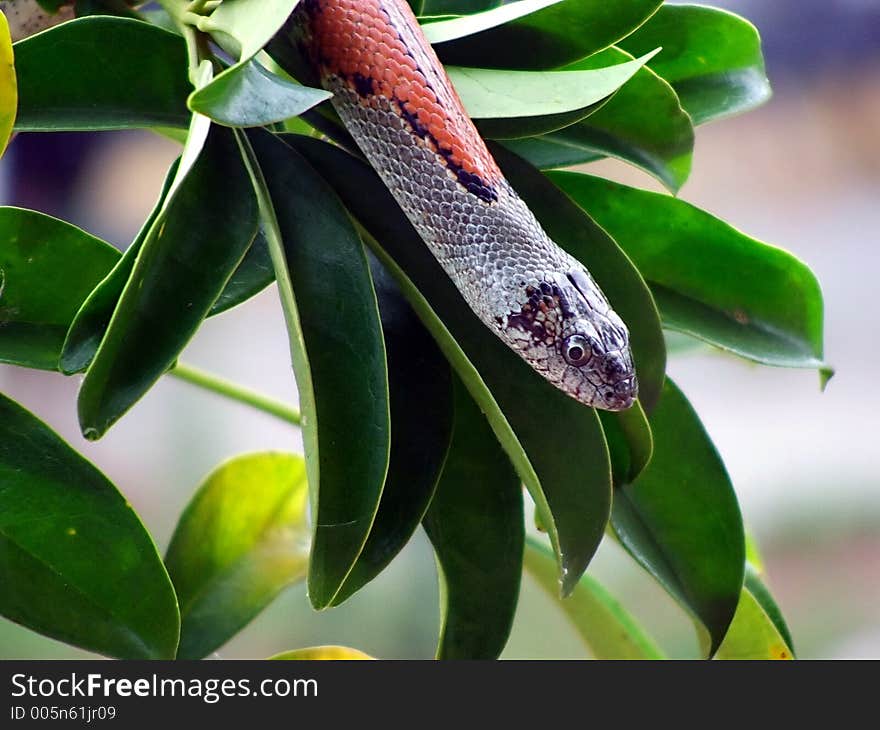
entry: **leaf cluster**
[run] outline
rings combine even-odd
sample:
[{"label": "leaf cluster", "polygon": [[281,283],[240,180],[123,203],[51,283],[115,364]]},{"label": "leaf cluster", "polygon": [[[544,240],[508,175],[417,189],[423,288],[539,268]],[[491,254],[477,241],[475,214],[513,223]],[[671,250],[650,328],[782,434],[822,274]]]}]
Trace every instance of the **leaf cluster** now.
[{"label": "leaf cluster", "polygon": [[[30,210],[0,207],[0,363],[83,376],[77,406],[83,436],[98,439],[170,371],[199,326],[277,281],[299,397],[304,454],[261,453],[238,456],[206,477],[182,515],[164,560],[128,503],[110,482],[25,408],[0,395],[0,614],[42,633],[114,657],[202,658],[226,642],[287,586],[304,578],[315,609],[338,605],[378,576],[422,525],[434,547],[442,591],[438,658],[497,657],[504,647],[516,607],[523,569],[556,597],[595,656],[659,658],[663,653],[626,610],[586,570],[604,535],[615,540],[692,615],[707,656],[792,656],[792,644],[780,612],[746,559],[745,532],[734,490],[723,463],[686,397],[666,375],[666,331],[676,331],[757,363],[829,371],[822,358],[822,296],[814,275],[790,253],[756,240],[675,196],[691,172],[695,126],[752,109],[769,97],[758,33],[745,19],[714,8],[639,0],[412,1],[427,34],[505,174],[555,241],[588,267],[630,329],[642,398],[628,413],[596,413],[556,391],[492,336],[469,310],[333,113],[327,92],[309,85],[286,22],[297,0],[224,0],[219,5],[166,0],[160,12],[81,17],[0,49],[16,73],[0,77],[0,133],[146,128],[182,141],[182,151],[139,234],[125,253],[64,221]],[[628,187],[583,172],[579,165],[609,156],[659,179],[667,195]],[[527,537],[523,485],[548,540]],[[340,654],[332,647],[294,651],[281,659]]]}]

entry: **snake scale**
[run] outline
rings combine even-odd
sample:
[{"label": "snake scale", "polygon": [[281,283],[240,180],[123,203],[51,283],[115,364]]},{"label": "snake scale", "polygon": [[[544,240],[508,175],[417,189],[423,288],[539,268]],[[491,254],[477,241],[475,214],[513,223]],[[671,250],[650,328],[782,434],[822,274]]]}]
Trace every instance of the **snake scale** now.
[{"label": "snake scale", "polygon": [[[301,0],[286,26],[295,29],[292,38],[332,95],[332,104],[344,124],[429,249],[480,320],[545,379],[574,399],[593,407],[616,411],[632,406],[638,389],[627,328],[585,267],[552,241],[503,175],[464,108],[434,50],[424,36],[406,0]],[[1,8],[34,4],[34,0],[0,3]]]}]

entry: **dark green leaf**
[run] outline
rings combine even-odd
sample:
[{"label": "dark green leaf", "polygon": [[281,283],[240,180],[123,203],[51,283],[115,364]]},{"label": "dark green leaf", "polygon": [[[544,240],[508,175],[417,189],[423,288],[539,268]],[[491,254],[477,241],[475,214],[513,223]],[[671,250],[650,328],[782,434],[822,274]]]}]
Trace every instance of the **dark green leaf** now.
[{"label": "dark green leaf", "polygon": [[630,33],[654,13],[663,0],[618,0],[612,4],[604,0],[566,0],[500,26],[444,43],[437,44],[435,48],[441,60],[446,64],[484,68],[519,69],[531,70],[555,68],[579,60],[611,45]]},{"label": "dark green leaf", "polygon": [[226,311],[254,296],[271,284],[274,280],[274,272],[265,237],[262,231],[258,230],[253,242],[242,260],[227,283],[222,293],[212,306],[209,317]]},{"label": "dark green leaf", "polygon": [[304,460],[296,455],[277,452],[263,452],[236,457],[215,470],[201,485],[182,515],[170,543],[165,561],[177,594],[181,615],[181,636],[177,656],[181,659],[200,659],[221,646],[257,615],[287,586],[304,579],[307,570],[310,532],[306,512],[308,492]]},{"label": "dark green leaf", "polygon": [[68,4],[71,0],[37,0],[38,4],[45,10],[53,14],[57,12],[63,5]]},{"label": "dark green leaf", "polygon": [[[694,135],[691,119],[681,108],[677,95],[670,85],[649,68],[641,68],[605,105],[579,123],[538,138],[519,140],[506,145],[540,168],[547,169],[585,163],[607,155],[638,166],[657,178],[672,191],[677,191],[686,180],[691,170]],[[587,69],[628,60],[630,55],[618,49],[611,48],[568,67],[572,69]]]},{"label": "dark green leaf", "polygon": [[636,32],[622,41],[620,46],[637,56],[661,45],[663,49],[650,66],[673,85],[686,109],[698,124],[753,109],[770,98],[771,90],[765,72],[759,34],[753,25],[741,17],[720,9],[696,5],[670,5],[666,4]]},{"label": "dark green leaf", "polygon": [[77,311],[89,293],[113,267],[121,254],[112,246],[67,223],[38,212],[3,206],[0,210],[0,361],[27,367],[54,370],[59,367],[59,359],[67,330]]},{"label": "dark green leaf", "polygon": [[659,404],[650,417],[654,440],[653,459],[635,482],[615,491],[612,521],[617,534],[628,551],[685,607],[698,617],[710,634],[711,643],[710,654],[718,648],[733,618],[742,588],[745,557],[744,531],[736,496],[722,462],[698,418],[683,394],[667,378]]},{"label": "dark green leaf", "polygon": [[775,366],[823,368],[822,355],[823,303],[819,285],[811,271],[791,254],[746,236],[720,220],[676,198],[624,186],[599,178],[574,173],[552,172],[547,174],[582,206],[611,234],[631,257],[652,288],[662,313],[664,326],[698,337],[742,356]]},{"label": "dark green leaf", "polygon": [[378,512],[364,548],[333,603],[337,606],[379,574],[407,543],[429,506],[449,447],[452,425],[451,374],[447,363],[429,335],[405,301],[388,273],[372,258],[371,270],[378,297],[388,363],[391,416],[391,446],[389,467]]},{"label": "dark green leaf", "polygon": [[134,240],[112,269],[91,292],[77,312],[67,332],[59,360],[59,369],[65,374],[70,375],[86,369],[93,358],[105,333],[119,298],[131,274],[136,259],[144,242],[161,210],[166,196],[179,167],[176,160],[167,172],[159,198]]},{"label": "dark green leaf", "polygon": [[[136,4],[136,0],[75,0],[75,9],[77,17],[81,17],[89,15],[117,15],[125,17],[137,18],[139,15],[128,6]],[[70,0],[62,0],[62,2],[70,2]]]},{"label": "dark green leaf", "polygon": [[33,415],[0,394],[0,585],[0,614],[44,635],[113,657],[131,659],[174,658],[178,639],[179,619],[174,592],[152,540],[127,501],[101,473]]},{"label": "dark green leaf", "polygon": [[653,452],[653,438],[649,422],[641,404],[637,401],[631,409],[618,413],[598,411],[611,458],[613,480],[616,487],[634,481],[650,462]]},{"label": "dark green leaf", "polygon": [[191,116],[186,107],[186,99],[191,90],[186,73],[186,49],[181,37],[147,23],[131,19],[94,16],[68,22],[15,44],[19,91],[19,109],[15,129],[23,131],[91,130],[157,126],[186,127]]},{"label": "dark green leaf", "polygon": [[665,348],[658,314],[650,292],[638,271],[612,238],[562,192],[530,165],[498,145],[492,145],[491,150],[506,176],[555,242],[587,267],[630,330],[631,344],[639,381],[639,396],[644,407],[649,413],[659,397],[665,371]]},{"label": "dark green leaf", "polygon": [[579,635],[596,659],[661,659],[664,655],[644,630],[617,600],[599,583],[587,573],[581,578],[571,596],[560,600],[555,589],[555,567],[552,553],[541,543],[530,536],[525,543],[524,568],[551,597],[556,600],[576,629]]},{"label": "dark green leaf", "polygon": [[[375,173],[367,165],[331,145],[303,137],[292,136],[284,138],[307,156],[339,194],[351,212],[382,246],[374,243],[377,254],[396,279],[401,290],[489,420],[495,434],[531,494],[557,551],[563,592],[570,590],[586,567],[600,541],[606,526],[610,495],[610,464],[596,413],[563,394],[536,373],[486,329],[469,308],[433,258]],[[553,413],[553,429],[535,414]],[[560,431],[568,436],[559,440]]]},{"label": "dark green leaf", "polygon": [[297,116],[332,96],[329,92],[293,83],[270,72],[254,59],[243,64],[234,66],[225,70],[203,88],[193,92],[188,101],[190,109],[209,117],[220,124],[236,127],[251,127],[267,125]]},{"label": "dark green leaf", "polygon": [[377,306],[364,248],[347,214],[331,189],[297,152],[265,132],[251,136],[277,214],[301,326],[302,337],[311,372],[296,371],[303,417],[303,438],[310,485],[315,532],[309,574],[309,599],[317,609],[330,605],[354,565],[366,541],[380,501],[389,461],[390,437],[388,381],[385,351]]},{"label": "dark green leaf", "polygon": [[[67,333],[60,359],[59,369],[66,374],[72,374],[86,369],[97,351],[144,241],[161,209],[169,187],[176,174],[177,166],[175,162],[167,174],[161,195],[150,215],[143,225],[138,235],[112,270],[92,291],[77,313]],[[264,236],[259,230],[254,241],[226,285],[220,296],[213,304],[208,316],[216,315],[234,307],[258,293],[274,281],[274,272]]]},{"label": "dark green leaf", "polygon": [[[434,498],[423,522],[435,551],[441,588],[441,629],[437,652],[437,659],[494,659],[501,653],[507,640],[517,605],[522,567],[524,532],[522,490],[517,476],[485,418],[460,382],[456,382],[454,424],[452,442]],[[557,585],[554,564],[552,581]]]},{"label": "dark green leaf", "polygon": [[500,139],[532,136],[554,131],[577,122],[592,113],[624,84],[651,58],[649,54],[637,60],[624,58],[622,63],[611,62],[607,65],[588,69],[556,71],[518,71],[454,67],[446,68],[469,115],[477,120],[483,136]]},{"label": "dark green leaf", "polygon": [[81,428],[88,438],[98,438],[151,387],[174,362],[209,311],[254,239],[257,223],[256,201],[231,131],[214,126],[200,156],[169,199],[142,246],[107,331],[83,381],[78,403]]}]

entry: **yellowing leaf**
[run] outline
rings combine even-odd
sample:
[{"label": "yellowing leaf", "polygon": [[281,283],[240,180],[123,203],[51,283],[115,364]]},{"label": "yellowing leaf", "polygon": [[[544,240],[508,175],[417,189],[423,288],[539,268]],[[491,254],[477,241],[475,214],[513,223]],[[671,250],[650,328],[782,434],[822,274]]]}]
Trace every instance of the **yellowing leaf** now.
[{"label": "yellowing leaf", "polygon": [[178,595],[182,617],[181,637],[178,658],[193,659],[205,656],[223,644],[249,622],[285,588],[305,577],[308,562],[309,530],[306,519],[307,487],[303,458],[296,455],[276,452],[262,452],[236,457],[213,472],[202,485],[183,514],[168,549],[166,564]]},{"label": "yellowing leaf", "polygon": [[0,156],[5,149],[10,138],[17,110],[17,88],[13,56],[12,41],[6,17],[0,12]]},{"label": "yellowing leaf", "polygon": [[726,660],[786,660],[793,659],[793,654],[772,620],[749,590],[744,588],[741,595],[733,621],[714,658]]},{"label": "yellowing leaf", "polygon": [[327,645],[323,646],[310,647],[292,650],[272,656],[270,659],[275,660],[371,660],[375,658],[355,649],[342,646]]}]

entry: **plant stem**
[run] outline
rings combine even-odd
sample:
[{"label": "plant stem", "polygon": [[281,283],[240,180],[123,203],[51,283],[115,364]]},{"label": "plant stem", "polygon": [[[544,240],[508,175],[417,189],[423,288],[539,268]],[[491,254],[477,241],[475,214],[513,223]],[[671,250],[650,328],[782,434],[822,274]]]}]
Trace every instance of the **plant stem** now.
[{"label": "plant stem", "polygon": [[297,410],[283,403],[197,368],[187,365],[179,364],[168,373],[177,378],[230,399],[243,403],[297,426],[301,424],[301,415]]},{"label": "plant stem", "polygon": [[208,3],[208,0],[194,0],[186,8],[187,12],[191,13],[198,14],[202,13]]}]

